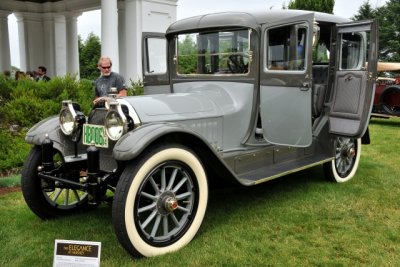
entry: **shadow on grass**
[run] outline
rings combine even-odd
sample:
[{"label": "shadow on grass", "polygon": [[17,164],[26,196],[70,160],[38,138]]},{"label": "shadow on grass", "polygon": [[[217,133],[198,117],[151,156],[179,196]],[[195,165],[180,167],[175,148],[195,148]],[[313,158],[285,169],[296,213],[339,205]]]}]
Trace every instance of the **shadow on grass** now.
[{"label": "shadow on grass", "polygon": [[396,127],[400,127],[400,120],[397,118],[374,118],[370,120],[370,124],[375,125],[385,126]]},{"label": "shadow on grass", "polygon": [[[268,210],[274,205],[287,205],[288,201],[295,202],[304,197],[304,194],[330,182],[325,181],[321,167],[315,167],[310,169],[286,176],[255,186],[248,187],[232,184],[226,184],[217,188],[211,188],[209,198],[207,212],[202,225],[197,236],[201,238],[202,234],[208,235],[225,224],[232,218],[239,216],[257,216],[257,211],[251,212],[263,207]],[[138,263],[142,260],[132,258],[122,247],[119,243],[115,235],[112,223],[112,209],[110,205],[104,203],[95,209],[84,213],[79,213],[48,221],[42,221],[38,219],[31,213],[27,213],[25,208],[24,216],[30,217],[25,220],[25,226],[28,232],[34,231],[43,235],[38,239],[44,242],[51,248],[54,239],[80,240],[97,241],[102,242],[102,258],[107,262],[111,261],[132,262]]]},{"label": "shadow on grass", "polygon": [[325,187],[330,184],[335,185],[325,179],[323,174],[322,165],[285,176],[257,185],[248,187],[235,184],[228,184],[224,187],[220,186],[216,188],[211,188],[210,190],[208,208],[208,213],[217,213],[228,210],[231,212],[235,213],[235,210],[245,210],[250,209],[259,202],[270,203],[284,202],[292,198],[294,202],[296,198],[302,198],[304,193],[305,194],[317,188],[320,190],[319,185]]},{"label": "shadow on grass", "polygon": [[[315,167],[313,168],[279,178],[259,185],[247,187],[231,183],[220,185],[216,188],[210,188],[207,212],[204,221],[208,221],[207,214],[213,217],[221,213],[230,213],[234,214],[241,211],[250,209],[258,203],[262,202],[264,203],[286,201],[291,198],[295,199],[299,196],[306,193],[319,184],[331,184],[323,178],[322,167]],[[94,239],[96,235],[107,236],[107,231],[113,234],[112,221],[112,208],[110,204],[104,203],[95,209],[61,217],[57,219],[49,221],[45,221],[43,227],[57,234],[57,228],[50,225],[56,226],[62,222],[67,224],[70,229],[75,229],[81,227],[81,225],[88,225],[89,220],[91,223],[90,232],[96,233]],[[73,233],[72,236],[67,238],[73,238]]]}]

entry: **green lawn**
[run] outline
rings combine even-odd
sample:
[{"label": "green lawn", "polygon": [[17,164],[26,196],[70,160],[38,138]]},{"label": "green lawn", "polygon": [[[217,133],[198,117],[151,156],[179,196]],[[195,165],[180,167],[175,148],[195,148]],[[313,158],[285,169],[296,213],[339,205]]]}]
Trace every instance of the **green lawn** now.
[{"label": "green lawn", "polygon": [[119,244],[113,232],[111,221],[111,210],[109,206],[103,205],[93,212],[52,221],[41,221],[26,206],[20,192],[11,193],[0,196],[0,266],[51,266],[53,258],[54,239],[64,239],[98,241],[102,243],[101,266],[300,266],[400,266],[400,167],[399,163],[400,139],[400,119],[372,119],[370,129],[372,145],[363,146],[361,162],[356,176],[349,182],[342,184],[331,183],[324,180],[322,168],[318,167],[249,188],[235,186],[211,191],[206,217],[198,234],[190,244],[178,252],[150,259],[132,259]]}]

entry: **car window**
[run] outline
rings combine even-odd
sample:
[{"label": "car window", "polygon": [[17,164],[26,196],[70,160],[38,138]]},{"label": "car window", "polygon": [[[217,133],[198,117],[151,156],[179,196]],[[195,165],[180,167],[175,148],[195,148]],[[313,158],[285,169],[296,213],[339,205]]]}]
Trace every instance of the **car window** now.
[{"label": "car window", "polygon": [[329,64],[330,56],[330,51],[329,51],[327,46],[326,43],[322,42],[319,42],[313,49],[313,64]]},{"label": "car window", "polygon": [[166,73],[167,69],[166,58],[166,40],[162,38],[148,38],[146,39],[147,45],[148,57],[147,61],[148,63],[145,70],[147,75],[148,74],[155,74]]},{"label": "car window", "polygon": [[243,75],[249,72],[251,63],[250,38],[251,30],[247,29],[241,29],[239,30],[222,31],[193,33],[187,34],[180,34],[176,39],[176,51],[177,73],[181,75],[200,75],[204,74],[211,75],[239,74]]},{"label": "car window", "polygon": [[359,33],[350,33],[346,32],[341,34],[341,38],[340,61],[340,70],[359,70],[364,66],[365,60],[363,56],[365,47],[363,35]]},{"label": "car window", "polygon": [[307,33],[307,28],[301,24],[289,25],[268,29],[266,36],[267,40],[266,54],[267,70],[283,70],[300,71],[305,70],[306,59]]}]

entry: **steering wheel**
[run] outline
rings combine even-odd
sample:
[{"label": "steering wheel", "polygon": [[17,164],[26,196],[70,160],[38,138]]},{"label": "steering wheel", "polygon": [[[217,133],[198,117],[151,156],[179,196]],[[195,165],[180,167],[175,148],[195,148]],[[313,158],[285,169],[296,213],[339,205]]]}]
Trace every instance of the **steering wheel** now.
[{"label": "steering wheel", "polygon": [[233,73],[247,73],[248,71],[248,64],[245,64],[243,58],[248,56],[238,55],[230,55],[228,58],[227,63],[228,69]]}]

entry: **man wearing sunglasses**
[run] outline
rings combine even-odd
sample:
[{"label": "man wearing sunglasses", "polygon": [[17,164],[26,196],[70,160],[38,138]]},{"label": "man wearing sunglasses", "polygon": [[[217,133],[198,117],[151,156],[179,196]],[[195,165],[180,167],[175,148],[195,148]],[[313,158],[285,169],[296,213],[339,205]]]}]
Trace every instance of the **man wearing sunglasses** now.
[{"label": "man wearing sunglasses", "polygon": [[112,63],[111,59],[109,57],[101,56],[98,62],[98,68],[101,73],[100,77],[95,81],[95,93],[96,99],[92,102],[95,104],[102,101],[110,92],[111,88],[114,87],[118,90],[118,96],[127,96],[127,91],[124,78],[120,74],[111,71]]}]

